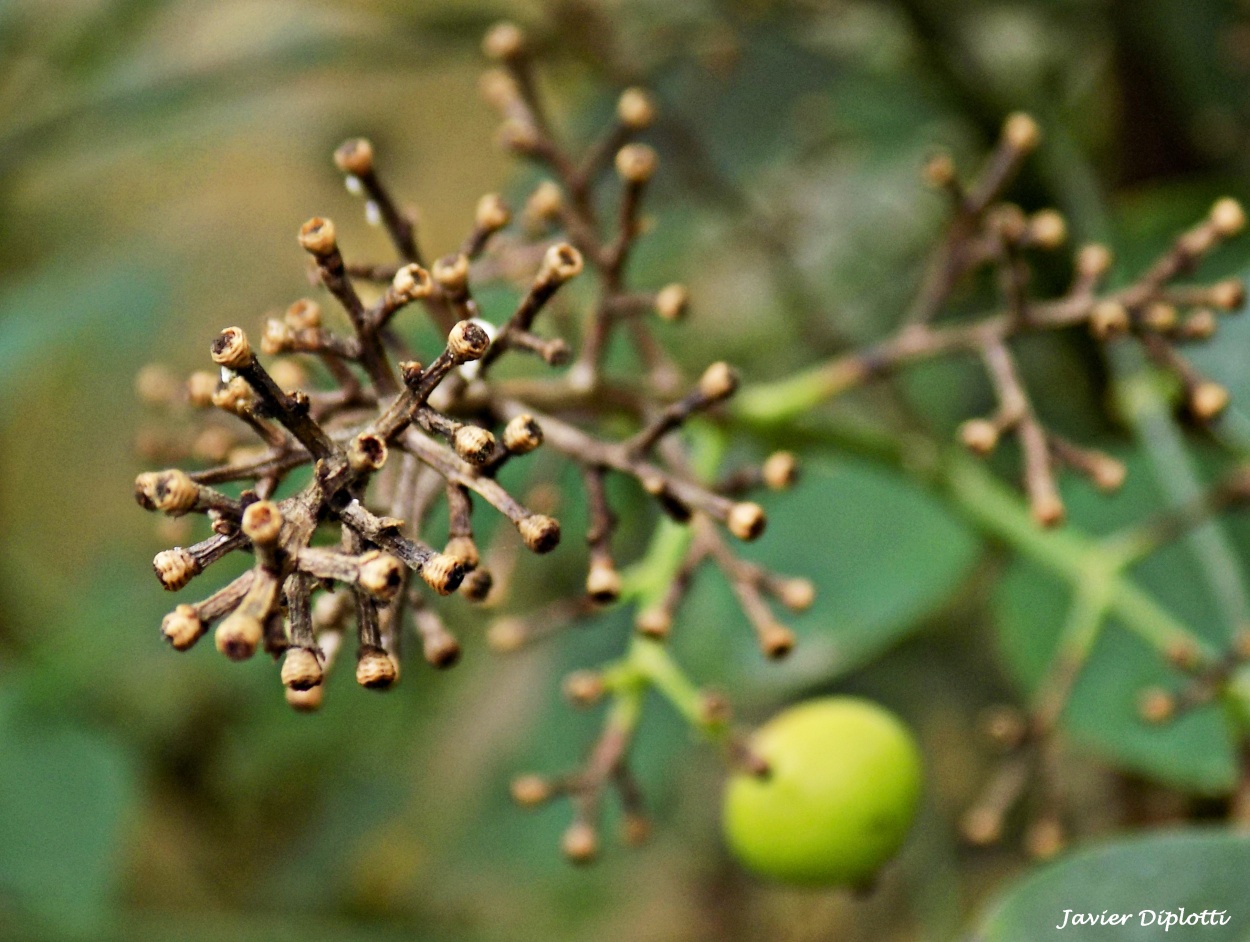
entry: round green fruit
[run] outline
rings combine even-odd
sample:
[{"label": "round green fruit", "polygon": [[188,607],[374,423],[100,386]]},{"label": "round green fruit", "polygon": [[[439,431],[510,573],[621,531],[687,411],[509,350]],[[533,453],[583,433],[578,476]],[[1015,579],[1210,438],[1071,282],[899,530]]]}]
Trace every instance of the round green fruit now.
[{"label": "round green fruit", "polygon": [[796,884],[862,886],[901,848],[918,809],[922,778],[921,757],[912,735],[896,716],[871,702],[853,697],[833,697],[809,701],[780,713],[752,736],[751,748],[769,767],[766,776],[736,773],[727,783],[722,816],[729,847],[746,866],[766,877]]}]

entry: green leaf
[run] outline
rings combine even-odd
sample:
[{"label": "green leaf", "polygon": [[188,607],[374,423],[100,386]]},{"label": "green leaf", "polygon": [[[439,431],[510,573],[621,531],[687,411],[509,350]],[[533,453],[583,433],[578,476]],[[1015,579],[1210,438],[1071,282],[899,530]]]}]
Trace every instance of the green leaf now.
[{"label": "green leaf", "polygon": [[[1144,724],[1136,710],[1142,690],[1154,686],[1177,688],[1184,680],[1166,665],[1162,657],[1113,618],[1103,628],[1061,719],[1065,730],[1115,764],[1197,793],[1224,793],[1234,786],[1237,775],[1235,757],[1224,715],[1216,706],[1196,710],[1163,727]],[[1010,672],[1027,693],[1035,691],[1053,659],[1071,602],[1067,587],[1032,562],[1014,561],[995,590],[995,605],[999,644]],[[1183,544],[1174,544],[1157,553],[1133,570],[1133,579],[1190,628],[1217,645],[1225,643],[1219,611],[1206,589],[1193,557]],[[1136,459],[1121,492],[1110,499],[1077,482],[1069,484],[1064,491],[1072,527],[1100,534],[1146,516],[1159,502],[1147,468]]]},{"label": "green leaf", "polygon": [[[1246,873],[1250,871],[1250,837],[1229,831],[1189,829],[1122,840],[1072,855],[1031,873],[992,904],[975,937],[978,942],[1018,942],[1025,939],[1049,938],[1059,930],[1067,941],[1132,942],[1162,938],[1208,942],[1245,942],[1250,939],[1250,929],[1239,907],[1244,907]],[[1160,911],[1180,915],[1227,910],[1226,925],[1177,926],[1159,922]],[[1060,931],[1067,910],[1077,913],[1132,914],[1125,926],[1071,925]]]}]

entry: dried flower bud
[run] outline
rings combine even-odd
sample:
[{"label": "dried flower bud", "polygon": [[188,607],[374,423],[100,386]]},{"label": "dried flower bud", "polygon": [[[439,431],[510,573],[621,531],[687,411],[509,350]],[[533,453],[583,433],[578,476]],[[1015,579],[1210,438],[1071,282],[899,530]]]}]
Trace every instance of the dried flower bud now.
[{"label": "dried flower bud", "polygon": [[771,622],[761,627],[760,634],[760,645],[765,656],[771,659],[781,659],[788,655],[794,648],[796,641],[794,634],[788,627],[776,622]]},{"label": "dried flower bud", "polygon": [[1214,335],[1219,327],[1216,315],[1211,309],[1201,308],[1192,312],[1180,326],[1180,333],[1186,340],[1203,340],[1208,339]]},{"label": "dried flower bud", "polygon": [[1080,274],[1087,278],[1097,278],[1106,274],[1110,269],[1113,262],[1113,256],[1109,248],[1099,243],[1093,243],[1082,246],[1077,256],[1077,268]]},{"label": "dried flower bud", "polygon": [[671,631],[672,623],[672,618],[668,611],[658,605],[639,610],[635,618],[635,627],[641,634],[660,640],[667,638]]},{"label": "dried flower bud", "polygon": [[1033,117],[1023,112],[1017,112],[1008,116],[1003,126],[1002,139],[1010,148],[1021,153],[1027,153],[1033,151],[1041,142],[1041,131],[1039,125]]},{"label": "dried flower bud", "polygon": [[314,651],[303,647],[291,647],[286,651],[281,671],[281,681],[288,689],[296,691],[306,691],[321,684],[324,678],[323,668],[319,659]]},{"label": "dried flower bud", "polygon": [[1148,305],[1142,313],[1142,323],[1148,329],[1160,333],[1168,333],[1174,330],[1177,326],[1179,319],[1178,311],[1174,305],[1161,301],[1157,301]]},{"label": "dried flower bud", "polygon": [[1093,456],[1089,467],[1089,472],[1094,485],[1101,491],[1105,493],[1114,493],[1121,488],[1127,476],[1127,469],[1124,463],[1108,456],[1099,454]]},{"label": "dried flower bud", "polygon": [[189,376],[186,385],[188,401],[197,408],[207,408],[213,405],[213,397],[219,385],[219,375],[206,371],[196,371]]},{"label": "dried flower bud", "polygon": [[463,254],[456,254],[442,257],[434,262],[431,271],[433,278],[443,289],[452,294],[457,294],[467,285],[469,273],[469,261],[467,256]]},{"label": "dried flower bud", "polygon": [[142,473],[135,479],[135,494],[137,502],[146,509],[153,510],[175,516],[187,513],[195,507],[199,492],[198,487],[189,475],[177,468],[163,471]]},{"label": "dried flower bud", "polygon": [[1195,385],[1189,395],[1189,406],[1195,417],[1202,421],[1209,421],[1222,413],[1229,403],[1229,394],[1226,388],[1219,384],[1212,381],[1202,381]]},{"label": "dried flower bud", "polygon": [[169,591],[177,591],[186,585],[196,575],[201,571],[201,567],[187,550],[181,547],[175,548],[157,553],[153,560],[153,567],[159,580],[164,588]]},{"label": "dried flower bud", "polygon": [[625,90],[618,100],[616,112],[618,119],[622,125],[631,130],[642,130],[650,126],[655,119],[656,111],[654,102],[650,95],[641,88],[632,87]]},{"label": "dried flower bud", "polygon": [[462,425],[456,432],[454,436],[454,449],[461,458],[473,464],[483,464],[490,458],[494,451],[496,443],[495,436],[489,431],[476,425]]},{"label": "dried flower bud", "polygon": [[808,610],[814,602],[816,594],[815,587],[811,580],[804,578],[790,578],[781,583],[778,587],[778,598],[784,606],[792,611],[798,612]]},{"label": "dried flower bud", "polygon": [[388,447],[384,439],[373,433],[362,433],[353,438],[347,449],[347,458],[349,465],[353,471],[359,474],[376,471],[383,467],[388,457]]},{"label": "dried flower bud", "polygon": [[586,591],[588,596],[598,604],[608,604],[615,601],[619,598],[621,590],[621,576],[614,566],[607,562],[597,560],[590,565],[586,581]]},{"label": "dried flower bud", "polygon": [[767,521],[765,513],[759,505],[747,502],[735,503],[730,509],[726,523],[729,530],[735,537],[741,540],[748,541],[758,538],[764,531]]},{"label": "dried flower bud", "polygon": [[299,233],[299,242],[302,248],[314,256],[319,258],[327,256],[337,251],[336,231],[333,223],[329,219],[314,217],[305,222],[301,227]]},{"label": "dried flower bud", "polygon": [[572,704],[579,706],[590,706],[600,701],[606,692],[606,687],[602,675],[592,670],[578,670],[567,675],[563,680],[562,689],[565,696]]},{"label": "dried flower bud", "polygon": [[461,649],[459,643],[454,636],[445,630],[425,635],[423,639],[423,658],[432,666],[439,669],[445,669],[457,663],[461,654]]},{"label": "dried flower bud", "polygon": [[392,288],[396,295],[405,302],[409,302],[429,297],[433,290],[433,282],[429,272],[418,264],[408,264],[398,270],[392,281]]},{"label": "dried flower bud", "polygon": [[510,653],[517,650],[524,644],[527,634],[525,623],[520,619],[513,617],[506,617],[497,620],[489,626],[487,633],[487,640],[490,647],[498,653]]},{"label": "dried flower bud", "polygon": [[176,607],[174,611],[164,616],[161,626],[161,634],[172,647],[180,651],[185,651],[192,647],[204,633],[207,627],[201,619],[193,606],[184,604]]},{"label": "dried flower bud", "polygon": [[388,653],[380,648],[365,645],[359,650],[356,671],[356,680],[359,685],[368,689],[385,690],[394,684],[398,676],[398,671],[395,663]]},{"label": "dried flower bud", "polygon": [[1209,217],[1211,225],[1219,237],[1226,239],[1234,237],[1242,232],[1246,224],[1246,217],[1244,209],[1237,200],[1230,198],[1222,198],[1213,205]]},{"label": "dried flower bud", "polygon": [[344,173],[359,177],[372,173],[373,167],[373,149],[370,141],[364,138],[354,138],[346,141],[337,148],[334,153],[334,160],[337,167]]},{"label": "dried flower bud", "polygon": [[674,283],[664,286],[656,295],[654,306],[657,315],[663,320],[672,322],[681,319],[687,312],[689,301],[689,294],[687,288],[683,285]]},{"label": "dried flower bud", "polygon": [[562,837],[561,845],[563,853],[573,864],[584,865],[593,862],[597,855],[599,846],[597,831],[589,822],[576,821],[567,828]]},{"label": "dried flower bud", "polygon": [[978,455],[988,455],[996,448],[999,437],[999,430],[995,423],[981,418],[975,418],[964,421],[959,427],[958,434],[960,442],[970,451]]},{"label": "dried flower bud", "polygon": [[237,327],[231,327],[222,331],[211,345],[211,355],[214,363],[232,370],[238,370],[248,366],[252,361],[254,356],[244,330]]},{"label": "dried flower bud", "polygon": [[482,196],[477,203],[475,211],[475,226],[484,231],[494,232],[505,227],[511,221],[511,211],[507,204],[498,193],[489,193]]},{"label": "dried flower bud", "polygon": [[700,393],[709,400],[718,401],[729,397],[736,391],[738,384],[738,378],[736,373],[727,363],[717,362],[708,366],[700,378],[698,385]]},{"label": "dried flower bud", "polygon": [[488,598],[493,587],[493,577],[489,571],[479,567],[467,573],[462,582],[459,590],[461,595],[470,602],[483,602]]},{"label": "dried flower bud", "polygon": [[616,153],[615,164],[618,175],[626,182],[636,185],[640,185],[650,180],[658,165],[658,157],[654,149],[647,145],[634,143],[625,145]]},{"label": "dried flower bud", "polygon": [[1060,498],[1056,495],[1051,494],[1033,501],[1031,509],[1033,518],[1040,526],[1048,528],[1056,526],[1063,522],[1066,515],[1066,510]]},{"label": "dried flower bud", "polygon": [[1128,331],[1130,323],[1129,315],[1124,305],[1116,301],[1107,300],[1099,303],[1091,311],[1089,324],[1092,335],[1101,340],[1109,340],[1121,336]]},{"label": "dried flower bud", "polygon": [[538,221],[549,221],[557,218],[561,213],[563,206],[563,195],[559,186],[551,181],[543,181],[535,189],[527,201],[526,206],[526,213]]},{"label": "dried flower bud", "polygon": [[444,554],[458,559],[466,570],[473,570],[479,565],[480,555],[476,544],[471,536],[453,536],[449,539],[444,549]]},{"label": "dried flower bud", "polygon": [[357,583],[361,589],[380,600],[389,601],[395,598],[403,586],[405,568],[400,560],[382,551],[373,550],[363,554],[360,558]]},{"label": "dried flower bud", "polygon": [[768,489],[775,491],[785,490],[793,486],[798,478],[798,462],[796,457],[791,451],[778,451],[768,456],[761,468],[761,480]]},{"label": "dried flower bud", "polygon": [[557,243],[549,248],[545,254],[541,267],[535,279],[535,283],[541,285],[561,285],[578,275],[583,270],[583,259],[581,253],[569,243]]},{"label": "dried flower bud", "polygon": [[956,169],[954,161],[950,154],[945,152],[936,153],[926,161],[922,174],[926,184],[935,189],[944,189],[954,183],[956,179]]},{"label": "dried flower bud", "polygon": [[272,501],[262,500],[249,505],[243,513],[241,527],[245,535],[254,543],[260,545],[273,545],[278,541],[283,521],[282,514],[278,505]]},{"label": "dried flower bud", "polygon": [[552,517],[540,514],[533,514],[521,521],[517,526],[524,543],[532,551],[536,553],[545,553],[555,548],[560,539],[560,528],[558,522]]},{"label": "dried flower bud", "polygon": [[420,571],[421,578],[440,595],[447,595],[455,591],[463,579],[465,573],[463,564],[455,557],[443,554],[439,554],[432,557],[424,563]]},{"label": "dried flower bud", "polygon": [[508,452],[515,455],[527,454],[540,446],[543,440],[543,434],[541,428],[530,414],[522,414],[515,417],[508,422],[503,433],[503,445]]},{"label": "dried flower bud", "polygon": [[1239,279],[1226,279],[1213,285],[1210,290],[1210,296],[1212,305],[1221,310],[1228,311],[1238,310],[1244,306],[1246,301],[1246,295],[1245,284]]},{"label": "dried flower bud", "polygon": [[457,323],[448,335],[447,348],[457,360],[464,362],[480,359],[489,347],[491,342],[489,336],[484,329],[472,321],[466,320]]},{"label": "dried flower bud", "polygon": [[313,329],[321,326],[322,320],[322,312],[318,303],[309,299],[302,299],[290,304],[284,315],[284,321],[293,329]]},{"label": "dried flower bud", "polygon": [[323,685],[319,684],[304,690],[296,690],[290,687],[286,689],[285,698],[289,706],[299,712],[314,712],[321,707],[323,700]]},{"label": "dried flower bud", "polygon": [[528,47],[526,34],[520,26],[510,21],[501,21],[490,28],[482,41],[482,50],[485,56],[493,61],[508,62],[513,61],[526,54]]},{"label": "dried flower bud", "polygon": [[1031,239],[1038,246],[1047,250],[1053,250],[1058,248],[1067,240],[1067,224],[1062,214],[1053,209],[1046,209],[1035,213],[1029,222],[1028,228]]},{"label": "dried flower bud", "polygon": [[236,375],[226,383],[218,387],[213,396],[212,403],[216,407],[230,413],[237,414],[242,412],[251,406],[255,398],[252,388],[242,377]]},{"label": "dried flower bud", "polygon": [[248,659],[253,656],[263,636],[263,626],[259,619],[247,614],[236,611],[223,621],[215,631],[215,643],[218,650],[231,660],[240,661]]},{"label": "dried flower bud", "polygon": [[549,783],[539,776],[530,774],[517,777],[512,782],[510,788],[511,796],[516,803],[524,807],[534,807],[548,801],[552,796],[552,789]]}]

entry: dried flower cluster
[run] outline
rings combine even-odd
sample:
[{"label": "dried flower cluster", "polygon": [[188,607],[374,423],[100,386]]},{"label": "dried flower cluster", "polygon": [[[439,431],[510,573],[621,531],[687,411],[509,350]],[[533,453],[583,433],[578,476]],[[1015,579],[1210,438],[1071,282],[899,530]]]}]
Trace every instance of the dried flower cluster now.
[{"label": "dried flower cluster", "polygon": [[[216,648],[235,661],[262,651],[281,661],[281,678],[294,708],[315,709],[351,621],[356,629],[356,680],[365,688],[386,689],[397,680],[404,633],[411,622],[428,662],[441,668],[457,661],[459,645],[425,597],[427,590],[477,603],[499,595],[508,564],[506,546],[494,554],[479,547],[474,534],[475,499],[507,517],[528,550],[547,554],[562,540],[557,519],[520,501],[496,481],[500,467],[541,447],[556,451],[579,467],[589,508],[589,560],[584,593],[530,619],[499,620],[490,634],[497,648],[513,647],[538,631],[619,600],[624,589],[612,547],[616,522],[603,482],[612,473],[632,479],[694,537],[667,594],[638,615],[639,630],[654,639],[664,637],[696,566],[710,559],[729,576],[768,656],[784,655],[795,638],[772,614],[769,599],[799,610],[813,600],[809,582],[774,575],[735,556],[720,530],[751,541],[765,530],[765,513],[746,494],[754,487],[785,488],[796,478],[793,456],[782,452],[718,481],[700,479],[679,433],[692,417],[713,412],[737,390],[737,375],[726,363],[713,363],[689,388],[650,334],[649,317],[677,320],[687,311],[687,292],[680,284],[642,292],[625,284],[631,250],[645,226],[639,209],[659,162],[651,147],[632,140],[654,120],[651,97],[635,88],[621,94],[614,124],[578,159],[559,146],[535,92],[528,40],[514,24],[492,28],[483,49],[498,65],[483,78],[484,95],[503,115],[502,143],[549,171],[517,219],[499,195],[486,195],[477,204],[474,226],[457,252],[426,262],[411,215],[398,205],[378,175],[369,141],[347,141],[334,155],[350,191],[365,197],[369,220],[384,226],[399,258],[394,264],[348,263],[330,219],[310,218],[298,232],[316,279],[347,316],[343,332],[315,300],[301,300],[266,322],[255,345],[241,327],[227,327],[211,344],[216,372],[194,373],[183,389],[156,366],[140,375],[140,393],[173,406],[186,402],[211,414],[203,429],[174,450],[209,466],[194,470],[159,470],[138,475],[134,491],[141,506],[171,516],[205,514],[213,536],[157,554],[153,567],[162,586],[175,592],[231,552],[251,553],[254,566],[198,603],[178,605],[162,622],[161,633],[174,648],[186,651],[214,626]],[[604,784],[617,784],[630,814],[629,837],[646,830],[625,760],[633,725],[618,708],[583,773],[561,784],[530,778],[518,783],[517,796],[527,803],[564,790],[578,795],[576,820],[564,843],[574,860],[595,856],[595,811]],[[685,709],[696,697],[701,728],[724,729],[724,703],[696,693],[661,649],[622,661],[616,693],[631,704],[650,682]],[[584,272],[596,281],[596,296],[577,339],[550,336],[538,326],[567,283]],[[420,308],[446,337],[446,346],[427,363],[418,362],[396,327],[396,316]],[[521,281],[522,300],[501,324],[488,324],[473,297],[477,284],[498,279]],[[640,380],[606,374],[608,342],[623,333],[647,368]],[[560,371],[550,378],[498,379],[495,364],[504,356],[530,357]],[[572,677],[568,689],[577,700],[592,700],[614,688],[607,673]],[[441,550],[421,540],[441,503],[450,536]],[[601,222],[596,197],[614,178],[620,195],[615,219]],[[635,427],[624,440],[599,437],[624,419]],[[311,386],[309,365],[331,382]]]}]

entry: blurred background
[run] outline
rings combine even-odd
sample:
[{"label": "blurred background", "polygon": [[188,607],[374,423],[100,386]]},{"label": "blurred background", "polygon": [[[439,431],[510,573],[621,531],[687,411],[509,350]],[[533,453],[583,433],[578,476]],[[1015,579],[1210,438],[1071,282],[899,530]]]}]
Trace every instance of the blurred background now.
[{"label": "blurred background", "polygon": [[[181,657],[162,644],[156,628],[173,603],[151,576],[150,557],[174,541],[132,502],[136,442],[166,421],[139,406],[133,375],[154,360],[183,373],[206,366],[209,340],[231,323],[256,331],[266,313],[310,292],[295,230],[310,215],[334,216],[348,258],[389,258],[329,159],[342,138],[370,136],[392,189],[419,208],[423,242],[438,254],[458,244],[484,191],[521,198],[536,178],[494,146],[496,119],[477,94],[482,31],[503,15],[528,25],[543,50],[543,87],[570,142],[590,141],[625,85],[652,87],[664,117],[650,135],[663,166],[650,209],[657,227],[636,256],[636,285],[689,284],[693,318],[665,331],[689,371],[724,357],[755,381],[775,378],[898,324],[943,218],[943,202],[919,180],[924,158],[941,145],[972,169],[1010,110],[1033,111],[1048,137],[1014,192],[1026,209],[1059,205],[1079,239],[1109,239],[1132,271],[1220,195],[1250,194],[1250,7],[1227,0],[852,0],[489,3],[457,0],[0,0],[0,917],[0,938],[343,940],[897,940],[958,938],[988,896],[1030,865],[1016,832],[997,850],[965,848],[957,824],[994,762],[973,731],[986,705],[1012,700],[1037,651],[1012,639],[1053,635],[1063,611],[1055,589],[906,475],[813,445],[803,486],[770,502],[771,530],[755,557],[816,580],[822,600],[796,623],[801,647],[784,667],[765,666],[723,589],[708,579],[684,612],[677,653],[694,678],[730,691],[744,721],[760,721],[789,700],[828,690],[867,693],[902,713],[922,736],[932,779],[916,836],[872,896],[787,891],[753,881],[728,858],[719,836],[720,763],[659,702],[649,712],[638,746],[656,837],[641,851],[610,847],[595,869],[573,870],[557,852],[566,808],[520,813],[506,795],[515,772],[573,768],[599,726],[559,702],[559,677],[619,653],[630,628],[620,612],[510,658],[486,650],[481,614],[449,605],[467,652],[445,675],[412,663],[392,694],[364,693],[340,670],[318,715],[292,714],[270,664],[229,665],[206,644]],[[1216,815],[1235,775],[1233,749],[1212,723],[1148,741],[1103,722],[1105,703],[1078,695],[1068,767],[1083,838],[1143,823]],[[1211,441],[1179,426],[1145,439],[1106,412],[1116,373],[1078,338],[1048,338],[1021,351],[1047,421],[1129,460],[1132,483],[1112,502],[1071,485],[1073,525],[1097,533],[1142,516],[1177,479],[1202,481],[1226,461]],[[992,400],[973,363],[916,369],[891,390],[854,396],[840,409],[883,430],[939,441]],[[1143,583],[1192,627],[1220,632],[1220,594],[1205,581],[1210,541],[1173,547],[1141,572]],[[1250,326],[1234,321],[1196,361],[1250,403]],[[1115,642],[1090,669],[1119,674],[1122,699],[1163,670]],[[1246,580],[1247,532],[1216,532],[1230,580]],[[580,546],[570,540],[562,558],[528,571],[542,588],[567,582]],[[1062,287],[1070,269],[1061,258],[1041,266],[1036,290]],[[1226,249],[1209,271],[1240,274],[1248,249]],[[1181,463],[1156,460],[1169,443],[1182,445]]]}]

